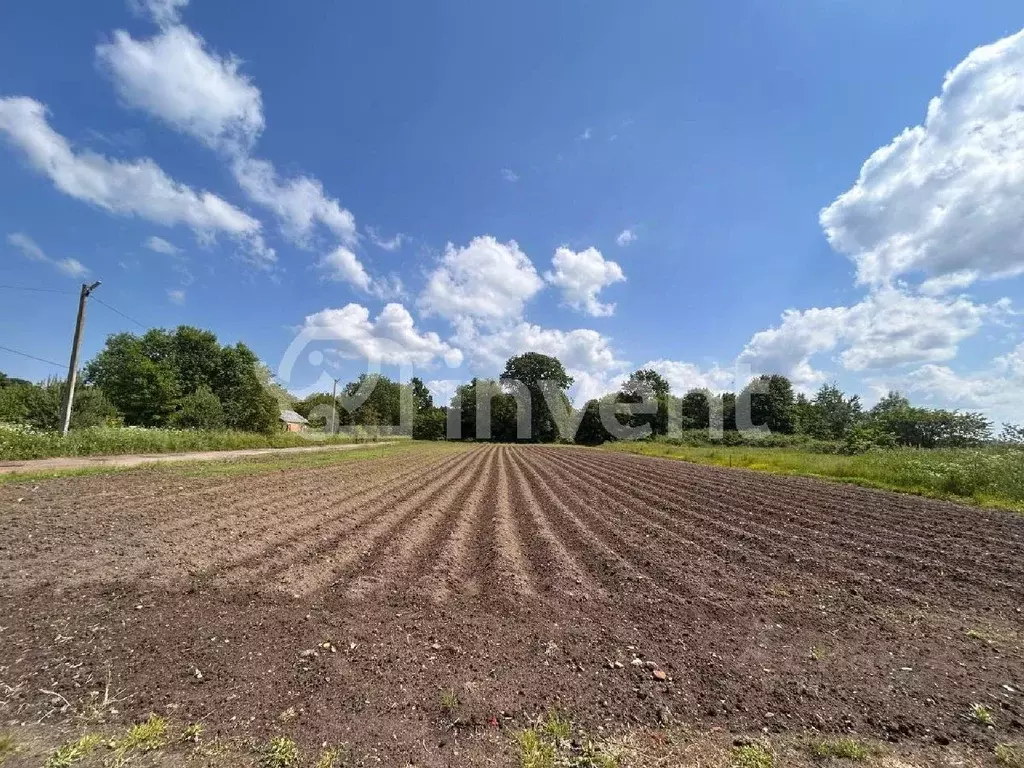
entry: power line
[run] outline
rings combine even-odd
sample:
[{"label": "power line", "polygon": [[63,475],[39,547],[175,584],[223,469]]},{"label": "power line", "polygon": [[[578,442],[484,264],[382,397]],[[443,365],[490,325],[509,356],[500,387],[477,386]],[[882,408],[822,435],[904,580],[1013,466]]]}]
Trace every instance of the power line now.
[{"label": "power line", "polygon": [[42,288],[35,287],[0,284],[0,288],[6,289],[27,291],[36,292],[52,293],[73,295],[75,292],[66,290]]},{"label": "power line", "polygon": [[0,344],[0,349],[15,354],[60,368],[64,368],[64,365],[53,361],[42,358],[1,345]]},{"label": "power line", "polygon": [[130,316],[124,313],[105,302],[101,299],[95,296],[90,297],[95,301],[143,329],[148,329],[148,326],[136,320]]}]

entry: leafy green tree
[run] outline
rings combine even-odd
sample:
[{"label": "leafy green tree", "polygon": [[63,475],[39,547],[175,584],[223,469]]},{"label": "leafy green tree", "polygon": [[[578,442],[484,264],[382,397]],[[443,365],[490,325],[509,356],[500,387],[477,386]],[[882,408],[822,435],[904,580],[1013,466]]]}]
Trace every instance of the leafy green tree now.
[{"label": "leafy green tree", "polygon": [[847,397],[835,383],[827,383],[822,385],[811,402],[806,414],[807,424],[801,425],[808,435],[824,440],[843,440],[847,435],[863,418],[862,408],[859,396]]},{"label": "leafy green tree", "polygon": [[753,426],[767,426],[773,433],[792,434],[796,427],[795,397],[791,382],[783,375],[762,375],[745,387],[743,395],[749,398],[750,415]]},{"label": "leafy green tree", "polygon": [[417,411],[414,418],[413,427],[413,438],[421,440],[439,440],[445,438],[447,426],[447,414],[446,409],[432,406]]},{"label": "leafy green tree", "polygon": [[411,389],[416,410],[419,411],[430,409],[434,407],[433,399],[429,390],[419,377],[413,377],[408,384]]},{"label": "leafy green tree", "polygon": [[502,382],[518,381],[529,390],[531,402],[531,441],[552,442],[559,437],[556,421],[545,398],[544,391],[549,388],[553,388],[555,396],[562,398],[564,410],[572,407],[565,392],[573,384],[573,378],[568,375],[560,361],[554,357],[534,352],[528,352],[509,359],[500,378]]},{"label": "leafy green tree", "polygon": [[140,337],[129,333],[116,334],[109,337],[104,348],[86,367],[84,380],[99,387],[129,425],[158,426],[173,423],[184,398],[206,386],[222,404],[226,425],[234,429],[268,432],[276,428],[280,411],[277,401],[261,377],[261,366],[255,354],[243,344],[221,347],[213,333],[182,325],[173,332],[162,329],[151,329]]},{"label": "leafy green tree", "polygon": [[665,435],[668,431],[670,385],[659,373],[651,369],[641,369],[632,373],[620,390],[618,401],[622,403],[637,404],[653,401],[656,407],[655,413],[634,413],[629,419],[629,426],[636,428],[647,426],[653,435]]},{"label": "leafy green tree", "polygon": [[708,429],[710,422],[710,414],[716,398],[710,390],[702,389],[695,389],[686,393],[681,400],[680,407],[683,429]]},{"label": "leafy green tree", "polygon": [[172,426],[182,429],[218,430],[225,428],[226,422],[224,410],[220,401],[208,386],[203,383],[197,390],[182,398],[179,403],[179,407],[171,417]]}]

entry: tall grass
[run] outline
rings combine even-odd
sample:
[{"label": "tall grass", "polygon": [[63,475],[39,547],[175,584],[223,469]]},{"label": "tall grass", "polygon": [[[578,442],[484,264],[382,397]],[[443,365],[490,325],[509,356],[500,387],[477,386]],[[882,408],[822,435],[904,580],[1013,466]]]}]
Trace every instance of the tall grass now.
[{"label": "tall grass", "polygon": [[751,469],[776,473],[818,477],[855,484],[1024,512],[1024,449],[1006,447],[963,449],[916,449],[904,448],[877,450],[855,455],[840,455],[788,448],[763,448],[716,446],[683,446],[641,441],[606,444],[603,449],[683,460],[698,463]]},{"label": "tall grass", "polygon": [[319,439],[312,439],[309,433],[278,432],[267,434],[225,430],[218,431],[100,427],[72,430],[66,437],[54,432],[44,432],[21,426],[0,424],[0,460],[13,460],[58,457],[233,450],[239,449],[304,447],[390,439],[371,432],[334,436],[318,435]]}]

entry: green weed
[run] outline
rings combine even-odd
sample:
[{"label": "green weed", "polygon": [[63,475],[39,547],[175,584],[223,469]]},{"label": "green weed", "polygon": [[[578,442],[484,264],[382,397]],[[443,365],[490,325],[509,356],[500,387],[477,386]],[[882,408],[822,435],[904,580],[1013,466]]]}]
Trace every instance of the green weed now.
[{"label": "green weed", "polygon": [[200,741],[203,731],[203,726],[199,723],[187,725],[182,733],[181,740],[185,742],[196,743]]},{"label": "green weed", "polygon": [[992,713],[990,709],[981,703],[976,703],[971,705],[970,714],[973,720],[980,725],[989,726],[993,725],[994,721]]},{"label": "green weed", "polygon": [[520,768],[555,768],[556,746],[545,740],[535,728],[528,728],[517,733],[516,740],[518,748]]},{"label": "green weed", "polygon": [[1024,747],[1008,745],[1009,744],[1000,744],[995,747],[994,755],[997,763],[1008,768],[1024,768]]},{"label": "green weed", "polygon": [[774,768],[775,764],[774,755],[766,747],[756,744],[735,747],[732,751],[729,764],[730,768]]},{"label": "green weed", "polygon": [[95,734],[87,734],[72,742],[68,742],[60,746],[49,756],[44,764],[44,768],[68,768],[92,753],[102,740]]},{"label": "green weed", "polygon": [[298,764],[299,758],[299,750],[297,744],[290,738],[283,736],[278,736],[271,740],[262,751],[262,764],[267,768],[292,768]]},{"label": "green weed", "polygon": [[840,758],[860,761],[868,758],[870,754],[868,748],[854,738],[845,737],[834,739],[824,740],[814,743],[811,748],[812,755],[819,758]]},{"label": "green weed", "polygon": [[440,699],[442,709],[451,714],[458,710],[460,704],[460,700],[457,693],[454,690],[451,689],[442,691]]},{"label": "green weed", "polygon": [[315,768],[335,768],[338,761],[343,759],[344,754],[342,749],[338,748],[328,748],[323,751],[315,764]]}]

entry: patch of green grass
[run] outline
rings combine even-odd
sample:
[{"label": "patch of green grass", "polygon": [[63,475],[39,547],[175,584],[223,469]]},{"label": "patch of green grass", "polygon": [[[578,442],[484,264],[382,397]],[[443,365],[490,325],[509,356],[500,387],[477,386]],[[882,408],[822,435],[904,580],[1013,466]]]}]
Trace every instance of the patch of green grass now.
[{"label": "patch of green grass", "polygon": [[520,768],[555,768],[556,750],[555,745],[544,739],[539,731],[534,728],[529,728],[519,731],[516,735],[516,741],[518,749]]},{"label": "patch of green grass", "polygon": [[731,754],[729,764],[730,768],[774,768],[775,762],[773,753],[764,746],[757,744],[750,744],[734,747]]},{"label": "patch of green grass", "polygon": [[0,766],[4,763],[8,757],[16,751],[16,743],[12,735],[8,734],[0,734]]},{"label": "patch of green grass", "polygon": [[977,703],[971,705],[970,714],[972,719],[978,724],[986,726],[990,726],[994,724],[994,719],[991,710],[983,704]]},{"label": "patch of green grass", "polygon": [[698,463],[749,469],[779,474],[812,477],[867,487],[977,504],[982,506],[1024,512],[1024,453],[1014,448],[920,449],[903,448],[875,450],[855,455],[821,453],[795,448],[700,446],[675,445],[661,441],[608,443],[597,450],[610,450]]},{"label": "patch of green grass", "polygon": [[182,733],[181,738],[182,741],[192,743],[198,743],[202,737],[203,727],[199,722],[186,726]]},{"label": "patch of green grass", "polygon": [[552,711],[540,726],[543,732],[549,739],[556,740],[568,740],[571,734],[572,726],[571,720],[558,712]]},{"label": "patch of green grass", "polygon": [[278,736],[271,740],[262,750],[261,764],[267,768],[292,768],[298,764],[300,755],[297,744],[291,739],[285,736]]},{"label": "patch of green grass", "polygon": [[44,768],[69,768],[92,753],[102,740],[99,735],[87,733],[74,742],[67,742],[59,747],[49,756],[44,764]]},{"label": "patch of green grass", "polygon": [[124,736],[114,742],[113,746],[115,751],[116,762],[122,762],[125,756],[133,752],[150,752],[160,749],[166,745],[168,741],[167,735],[168,725],[165,719],[152,713],[145,722],[135,724],[128,729]]},{"label": "patch of green grass", "polygon": [[994,755],[998,764],[1007,768],[1024,768],[1024,747],[1005,744],[1000,744],[995,747]]},{"label": "patch of green grass", "polygon": [[340,748],[328,748],[323,750],[318,758],[314,768],[334,768],[340,761],[344,759],[344,750]]},{"label": "patch of green grass", "polygon": [[618,768],[621,757],[582,735],[577,740],[572,740],[573,727],[570,718],[558,712],[551,712],[545,717],[540,719],[534,726],[517,732],[515,738],[520,768],[552,768],[565,766],[569,768]]},{"label": "patch of green grass", "polygon": [[856,739],[846,737],[834,739],[828,739],[816,742],[811,747],[811,753],[817,758],[839,758],[859,761],[867,759],[870,755],[869,749]]},{"label": "patch of green grass", "polygon": [[73,429],[65,437],[55,432],[48,432],[12,425],[0,424],[0,459],[9,460],[83,456],[139,454],[232,450],[265,448],[307,447],[313,445],[330,445],[360,442],[375,442],[381,439],[391,439],[368,433],[362,436],[334,435],[315,433],[273,432],[269,434],[228,430],[190,430],[126,427],[96,427]]}]

